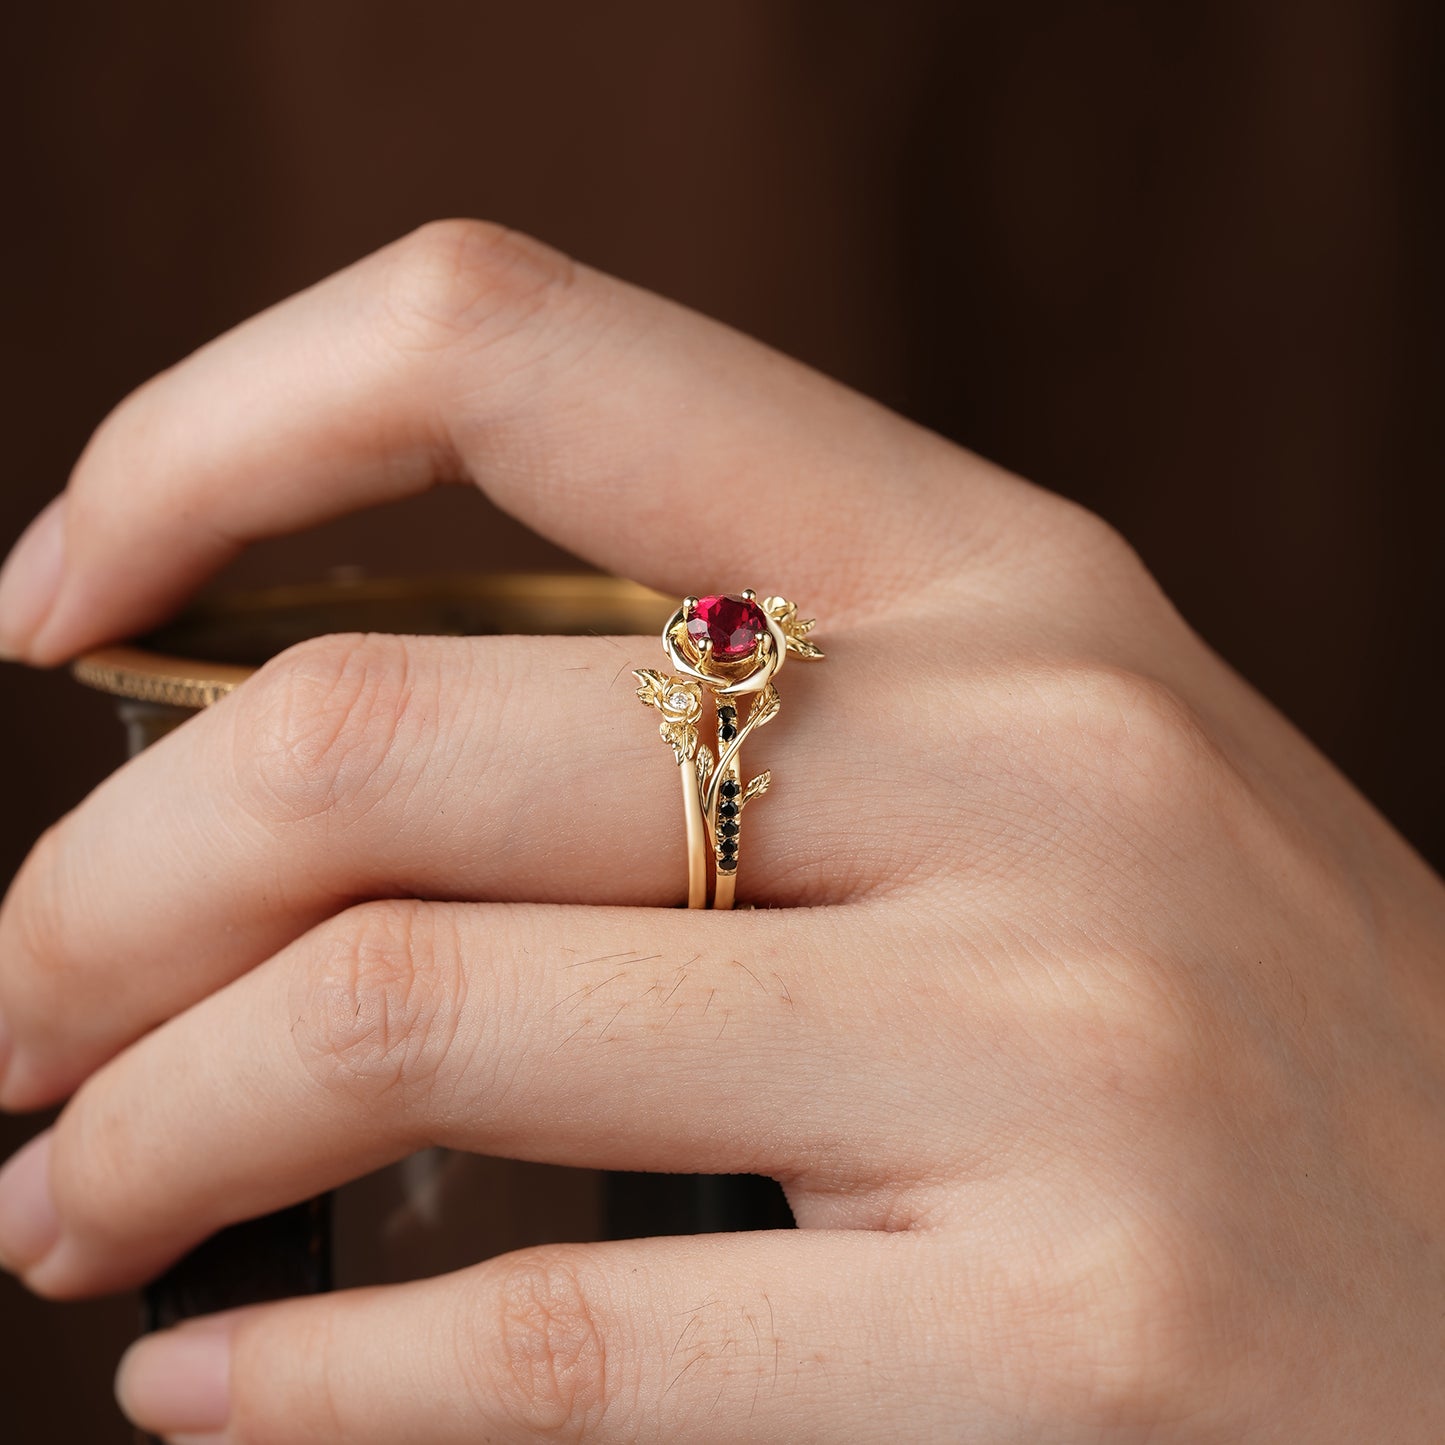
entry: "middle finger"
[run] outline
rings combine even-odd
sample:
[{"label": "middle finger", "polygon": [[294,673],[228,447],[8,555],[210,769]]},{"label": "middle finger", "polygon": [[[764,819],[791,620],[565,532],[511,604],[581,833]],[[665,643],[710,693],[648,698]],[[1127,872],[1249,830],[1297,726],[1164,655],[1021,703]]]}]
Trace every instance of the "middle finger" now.
[{"label": "middle finger", "polygon": [[[263,965],[158,1029],[88,1080],[63,1113],[53,1136],[6,1174],[0,1193],[0,1250],[38,1291],[65,1295],[135,1284],[214,1228],[288,1204],[436,1143],[502,1156],[590,1168],[771,1173],[803,1191],[867,1197],[869,1181],[900,1215],[899,1180],[927,1173],[911,1131],[898,1125],[920,1092],[866,1012],[861,1019],[839,964],[891,926],[876,908],[770,910],[734,915],[515,905],[426,904],[366,904],[320,926]],[[45,1238],[47,1180],[55,1230]]]}]

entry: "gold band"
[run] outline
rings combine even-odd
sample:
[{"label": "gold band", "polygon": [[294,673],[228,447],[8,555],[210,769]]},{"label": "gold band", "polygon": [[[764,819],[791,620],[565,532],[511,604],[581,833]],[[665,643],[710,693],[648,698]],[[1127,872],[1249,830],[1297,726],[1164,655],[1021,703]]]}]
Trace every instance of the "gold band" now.
[{"label": "gold band", "polygon": [[[772,681],[789,654],[819,660],[824,654],[806,638],[814,620],[798,618],[796,606],[784,598],[770,597],[760,602],[751,588],[738,595],[688,597],[662,628],[662,646],[678,674],[666,674],[649,669],[636,670],[639,700],[662,713],[659,734],[672,748],[683,786],[688,864],[688,907],[708,907],[708,876],[712,878],[711,908],[733,908],[741,849],[743,811],[748,802],[768,790],[772,774],[766,770],[743,784],[740,750],[749,735],[775,718],[781,702]],[[712,702],[715,751],[699,734],[705,694]]]}]

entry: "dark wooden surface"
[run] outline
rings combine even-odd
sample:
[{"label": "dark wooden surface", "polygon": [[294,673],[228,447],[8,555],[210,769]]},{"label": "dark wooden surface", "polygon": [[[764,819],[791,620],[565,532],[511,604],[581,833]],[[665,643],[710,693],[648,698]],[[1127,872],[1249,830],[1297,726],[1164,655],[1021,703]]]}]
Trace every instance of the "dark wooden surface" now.
[{"label": "dark wooden surface", "polygon": [[[1101,512],[1131,536],[1197,627],[1313,736],[1437,865],[1445,860],[1445,757],[1440,749],[1439,542],[1445,518],[1441,421],[1440,9],[1421,0],[1226,0],[1222,3],[745,0],[726,6],[331,0],[214,5],[74,3],[6,9],[0,127],[7,148],[3,356],[7,446],[0,537],[10,537],[60,484],[91,426],[126,390],[234,321],[421,222],[448,213],[498,218],[748,329]],[[21,1445],[125,1440],[109,1398],[109,1373],[137,1318],[133,1299],[65,1307],[36,1303],[0,1282],[0,1433]],[[230,582],[312,578],[336,563],[397,571],[556,563],[557,554],[473,497],[452,492],[261,549],[232,570]],[[0,818],[0,868],[8,876],[37,832],[119,761],[121,742],[104,701],[78,694],[64,677],[0,673],[0,746],[12,764]],[[6,1150],[36,1126],[26,1119],[0,1124]]]}]

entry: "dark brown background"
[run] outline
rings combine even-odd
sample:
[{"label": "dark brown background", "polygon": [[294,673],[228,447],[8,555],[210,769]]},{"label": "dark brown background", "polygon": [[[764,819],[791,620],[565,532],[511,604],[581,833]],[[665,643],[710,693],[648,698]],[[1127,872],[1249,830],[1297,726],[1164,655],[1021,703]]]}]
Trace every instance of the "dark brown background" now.
[{"label": "dark brown background", "polygon": [[[430,218],[459,213],[500,219],[755,333],[1102,513],[1132,538],[1199,629],[1315,738],[1438,866],[1445,860],[1445,772],[1440,737],[1441,334],[1438,96],[1441,7],[1407,0],[1141,0],[648,3],[395,3],[331,0],[212,5],[77,1],[9,8],[4,23],[6,476],[0,495],[0,535],[9,538],[58,487],[93,424],[127,389],[249,313]],[[133,1324],[130,1300],[64,1308],[34,1303],[0,1282],[0,1434],[17,1445],[125,1439],[108,1396],[109,1371]],[[311,578],[340,563],[387,572],[555,562],[556,554],[472,497],[453,492],[258,550],[228,580]],[[118,761],[119,735],[106,706],[67,681],[0,672],[0,745],[10,765],[0,816],[0,870],[7,878],[35,835]],[[34,1124],[3,1124],[7,1150]]]}]

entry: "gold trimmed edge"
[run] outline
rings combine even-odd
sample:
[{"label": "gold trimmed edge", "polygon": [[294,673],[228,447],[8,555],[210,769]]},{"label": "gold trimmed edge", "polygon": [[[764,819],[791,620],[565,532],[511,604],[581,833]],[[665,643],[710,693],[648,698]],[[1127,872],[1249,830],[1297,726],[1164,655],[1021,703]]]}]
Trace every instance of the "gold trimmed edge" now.
[{"label": "gold trimmed edge", "polygon": [[501,572],[429,577],[338,577],[319,582],[283,585],[200,600],[156,636],[161,648],[134,642],[93,650],[71,664],[71,675],[84,686],[124,699],[191,710],[205,708],[229,694],[259,668],[205,660],[163,651],[163,640],[169,628],[223,624],[229,619],[264,618],[312,608],[364,604],[473,602],[493,605],[510,633],[527,636],[529,620],[538,633],[557,632],[559,625],[579,636],[588,633],[593,608],[618,609],[635,614],[639,622],[645,614],[665,615],[665,596],[635,582],[603,573],[514,573]]},{"label": "gold trimmed edge", "polygon": [[71,665],[72,676],[86,687],[134,701],[192,709],[206,708],[230,693],[257,670],[253,668],[167,656],[134,646],[119,646],[91,651]]}]

